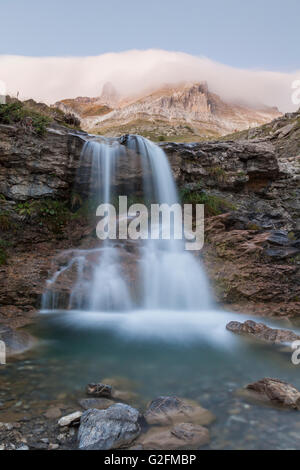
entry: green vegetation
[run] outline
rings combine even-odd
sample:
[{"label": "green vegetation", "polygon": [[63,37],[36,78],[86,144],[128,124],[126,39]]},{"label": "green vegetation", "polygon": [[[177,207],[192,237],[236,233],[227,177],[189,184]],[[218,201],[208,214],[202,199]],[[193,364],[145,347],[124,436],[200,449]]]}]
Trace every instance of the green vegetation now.
[{"label": "green vegetation", "polygon": [[25,217],[28,220],[38,219],[37,220],[40,226],[46,225],[50,229],[54,232],[59,233],[68,220],[71,218],[71,213],[68,207],[66,202],[59,201],[50,199],[45,199],[40,201],[27,201],[23,203],[19,203],[16,208],[16,212],[20,215]]},{"label": "green vegetation", "polygon": [[216,166],[214,167],[210,167],[208,170],[210,175],[218,181],[220,182],[224,182],[226,179],[226,174],[225,170],[221,167],[220,166]]},{"label": "green vegetation", "polygon": [[185,188],[180,191],[181,200],[183,204],[205,204],[205,212],[206,216],[214,216],[230,210],[235,210],[234,206],[226,200],[214,195],[209,194],[202,190],[199,184],[195,189],[191,189]]},{"label": "green vegetation", "polygon": [[36,134],[40,136],[44,135],[46,131],[47,127],[50,123],[50,118],[28,108],[21,102],[17,101],[13,101],[6,104],[0,104],[0,123],[5,124],[18,124],[22,126],[27,132]]}]

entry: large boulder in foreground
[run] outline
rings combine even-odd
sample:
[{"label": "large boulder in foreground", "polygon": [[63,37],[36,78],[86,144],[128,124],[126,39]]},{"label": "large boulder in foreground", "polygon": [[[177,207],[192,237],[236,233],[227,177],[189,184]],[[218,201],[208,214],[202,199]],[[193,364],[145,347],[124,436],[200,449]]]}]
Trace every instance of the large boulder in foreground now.
[{"label": "large boulder in foreground", "polygon": [[258,323],[249,319],[248,321],[242,323],[235,321],[230,322],[226,327],[226,329],[236,334],[243,335],[248,337],[257,339],[265,342],[274,344],[291,343],[300,340],[300,336],[296,335],[294,332],[288,330],[276,329],[271,328],[262,323]]},{"label": "large boulder in foreground", "polygon": [[265,378],[257,382],[247,385],[246,390],[251,393],[253,397],[264,401],[270,404],[277,405],[293,409],[300,409],[300,392],[296,388],[289,384],[285,382],[278,379],[269,378]]},{"label": "large boulder in foreground", "polygon": [[86,450],[106,450],[115,449],[123,447],[128,447],[139,435],[141,431],[139,423],[139,413],[136,409],[124,404],[118,403],[105,410],[91,409],[82,414],[78,435],[79,445],[79,449]]},{"label": "large boulder in foreground", "polygon": [[144,416],[149,425],[159,425],[163,426],[170,425],[174,425],[178,423],[192,423],[200,425],[207,425],[214,421],[214,415],[209,411],[205,409],[195,402],[188,400],[182,400],[176,397],[158,397],[150,403]]}]

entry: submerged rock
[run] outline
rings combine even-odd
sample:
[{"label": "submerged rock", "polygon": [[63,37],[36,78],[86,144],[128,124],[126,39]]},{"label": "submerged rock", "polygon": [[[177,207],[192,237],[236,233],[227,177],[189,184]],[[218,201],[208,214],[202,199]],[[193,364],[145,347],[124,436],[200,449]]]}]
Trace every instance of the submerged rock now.
[{"label": "submerged rock", "polygon": [[300,407],[300,392],[293,386],[285,382],[278,379],[265,378],[257,382],[247,385],[246,390],[251,392],[252,396],[255,398],[261,399],[275,405],[280,405],[289,408],[298,410]]},{"label": "submerged rock", "polygon": [[44,414],[46,418],[51,419],[56,419],[61,417],[62,413],[60,408],[56,406],[51,406]]},{"label": "submerged rock", "polygon": [[207,425],[214,421],[214,415],[209,411],[203,408],[195,402],[187,400],[182,400],[176,397],[158,397],[150,403],[144,416],[148,424],[153,425],[174,425],[178,423],[194,423],[200,425]]},{"label": "submerged rock", "polygon": [[79,445],[79,449],[90,450],[107,450],[114,449],[130,445],[139,435],[141,431],[139,423],[139,412],[135,409],[127,405],[118,403],[105,410],[101,410],[91,409],[82,414],[78,435]]},{"label": "submerged rock", "polygon": [[101,383],[97,384],[92,383],[87,386],[87,394],[96,397],[100,397],[111,398],[112,396],[112,388],[110,385],[104,384]]},{"label": "submerged rock", "polygon": [[155,427],[151,429],[137,441],[136,445],[141,445],[141,450],[175,450],[186,449],[195,450],[209,443],[210,439],[210,433],[205,427],[189,423],[182,423],[172,428],[167,428]]},{"label": "submerged rock", "polygon": [[242,335],[257,339],[266,342],[274,344],[286,343],[290,343],[294,341],[300,340],[300,336],[297,335],[293,332],[288,330],[276,329],[271,328],[262,323],[257,323],[251,320],[242,323],[235,321],[229,323],[226,327],[226,329],[236,334]]}]

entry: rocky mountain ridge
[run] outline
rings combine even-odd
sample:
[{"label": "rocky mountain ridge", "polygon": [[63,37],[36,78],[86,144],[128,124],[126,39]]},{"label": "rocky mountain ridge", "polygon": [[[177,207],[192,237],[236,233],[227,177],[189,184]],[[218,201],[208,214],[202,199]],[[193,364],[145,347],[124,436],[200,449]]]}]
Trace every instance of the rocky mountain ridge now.
[{"label": "rocky mountain ridge", "polygon": [[82,119],[82,126],[85,130],[95,133],[118,136],[126,133],[137,133],[156,140],[181,139],[189,140],[222,136],[231,132],[255,127],[268,122],[282,114],[275,108],[260,107],[262,109],[256,109],[249,106],[224,102],[220,97],[210,91],[206,82],[198,83],[182,83],[175,86],[167,84],[158,89],[146,92],[140,96],[130,97],[121,99],[110,83],[105,86],[102,95],[98,98],[78,98],[74,100],[65,100],[54,104],[65,112],[72,112]]}]

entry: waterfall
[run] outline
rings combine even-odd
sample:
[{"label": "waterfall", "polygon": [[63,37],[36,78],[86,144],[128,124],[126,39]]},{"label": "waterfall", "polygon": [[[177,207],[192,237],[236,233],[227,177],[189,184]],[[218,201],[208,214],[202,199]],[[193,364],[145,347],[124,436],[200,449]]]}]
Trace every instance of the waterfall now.
[{"label": "waterfall", "polygon": [[[135,264],[135,275],[133,280],[123,265],[123,258],[132,255],[128,254],[128,242],[120,240],[108,240],[99,243],[96,248],[64,252],[60,257],[59,267],[48,282],[42,301],[42,309],[47,311],[68,309],[96,312],[118,312],[136,310],[209,310],[212,306],[210,287],[200,262],[190,253],[184,250],[184,242],[172,236],[169,240],[154,240],[150,238],[142,241],[131,242],[137,255],[133,263],[130,257],[130,265]],[[117,195],[132,195],[133,191],[137,192],[146,204],[178,204],[179,199],[176,186],[168,160],[163,150],[152,142],[140,136],[131,135],[121,139],[108,139],[87,141],[82,151],[80,166],[76,179],[77,188],[90,200],[95,201],[96,205],[113,203]],[[174,229],[175,220],[172,220],[170,229]],[[163,227],[158,226],[159,233]]]}]

